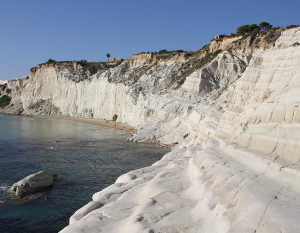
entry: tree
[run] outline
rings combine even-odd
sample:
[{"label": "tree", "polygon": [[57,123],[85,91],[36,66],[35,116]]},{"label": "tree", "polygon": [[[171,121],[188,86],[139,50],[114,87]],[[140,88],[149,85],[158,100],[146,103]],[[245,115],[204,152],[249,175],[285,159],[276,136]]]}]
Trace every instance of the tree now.
[{"label": "tree", "polygon": [[261,22],[259,25],[259,26],[261,30],[261,31],[265,31],[270,29],[274,26],[271,25],[267,22]]},{"label": "tree", "polygon": [[247,33],[254,31],[254,30],[259,28],[260,27],[256,24],[251,24],[253,25],[245,25],[241,26],[238,28],[237,29],[237,34],[240,35],[245,35]]},{"label": "tree", "polygon": [[169,52],[165,49],[163,49],[159,51],[159,55],[160,54],[168,53]]},{"label": "tree", "polygon": [[49,64],[57,62],[56,61],[52,59],[47,59],[49,60],[45,63]]},{"label": "tree", "polygon": [[106,55],[108,59],[109,62],[109,57],[111,56],[108,52]]}]

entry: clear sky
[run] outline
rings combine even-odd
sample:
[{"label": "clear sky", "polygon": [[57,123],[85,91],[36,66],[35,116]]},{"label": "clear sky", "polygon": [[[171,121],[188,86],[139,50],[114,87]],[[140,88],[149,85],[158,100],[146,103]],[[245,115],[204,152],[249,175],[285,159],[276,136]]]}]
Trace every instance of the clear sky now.
[{"label": "clear sky", "polygon": [[237,27],[246,24],[258,24],[263,21],[268,22],[274,26],[278,25],[282,27],[293,24],[300,24],[300,0],[254,0],[250,1],[240,0],[147,0],[109,0],[105,1],[97,0],[0,0],[0,18],[1,22],[0,47],[0,80],[8,80],[28,75],[30,69],[38,64],[45,62],[50,58],[58,61],[71,60],[105,61],[107,52],[111,54],[111,58],[120,57],[127,59],[134,53],[157,51],[162,49],[173,50],[196,50],[209,43],[214,35],[235,32]]}]

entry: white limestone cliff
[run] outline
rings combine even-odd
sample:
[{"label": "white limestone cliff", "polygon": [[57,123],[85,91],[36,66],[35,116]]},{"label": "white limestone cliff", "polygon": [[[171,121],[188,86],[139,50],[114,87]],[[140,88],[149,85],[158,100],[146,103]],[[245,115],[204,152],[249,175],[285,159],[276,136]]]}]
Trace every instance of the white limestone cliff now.
[{"label": "white limestone cliff", "polygon": [[[300,226],[299,174],[300,148],[299,120],[300,40],[300,27],[282,32],[274,47],[272,43],[262,44],[270,37],[249,38],[215,48],[225,49],[208,64],[196,70],[179,84],[183,66],[193,67],[196,63],[181,55],[171,59],[159,59],[148,54],[134,56],[117,67],[87,77],[77,82],[76,76],[69,71],[43,65],[27,79],[8,83],[12,90],[12,103],[21,107],[23,113],[30,114],[45,113],[45,109],[49,110],[49,114],[60,114],[78,117],[88,117],[102,119],[111,119],[114,114],[118,114],[118,121],[138,127],[139,131],[130,140],[135,141],[151,141],[156,140],[163,144],[174,145],[173,150],[152,166],[129,172],[119,177],[116,183],[93,195],[92,201],[77,211],[70,219],[70,225],[60,232],[139,232],[144,233],[173,232],[228,232],[232,233],[249,232],[263,233],[268,232],[299,232]],[[204,52],[197,59],[205,56]]]}]

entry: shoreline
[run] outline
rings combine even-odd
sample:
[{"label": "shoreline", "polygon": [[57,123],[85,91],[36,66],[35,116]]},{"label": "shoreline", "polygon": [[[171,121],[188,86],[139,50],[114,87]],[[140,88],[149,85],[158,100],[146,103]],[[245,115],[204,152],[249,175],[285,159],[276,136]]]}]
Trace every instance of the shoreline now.
[{"label": "shoreline", "polygon": [[104,127],[117,129],[119,130],[123,130],[132,133],[136,133],[138,130],[135,128],[133,126],[121,123],[108,120],[90,119],[83,118],[79,118],[63,116],[44,116],[48,118],[67,120],[74,121],[90,124],[91,124]]},{"label": "shoreline", "polygon": [[[31,117],[39,117],[57,119],[63,120],[67,120],[79,122],[89,124],[100,126],[108,128],[113,128],[119,130],[121,130],[134,134],[139,130],[133,127],[133,126],[118,122],[116,122],[109,120],[90,119],[84,118],[79,118],[64,116],[31,116],[27,115],[27,116]],[[172,148],[177,143],[173,144],[163,144],[156,140],[153,141],[139,142],[138,141],[139,144],[152,145],[157,147],[166,148]],[[0,113],[0,115],[8,115],[10,114],[6,114]],[[26,116],[26,115],[19,115],[21,116]],[[19,116],[18,115],[14,115],[17,116]]]},{"label": "shoreline", "polygon": [[[59,119],[66,120],[75,121],[84,123],[91,124],[104,127],[118,129],[116,130],[121,130],[134,134],[139,131],[137,129],[130,125],[125,124],[108,120],[89,119],[85,118],[78,118],[62,116],[47,116],[47,118]],[[172,148],[174,145],[163,144],[156,140],[152,141],[146,142],[139,142],[137,143],[148,145],[152,145],[157,147],[166,148]]]}]

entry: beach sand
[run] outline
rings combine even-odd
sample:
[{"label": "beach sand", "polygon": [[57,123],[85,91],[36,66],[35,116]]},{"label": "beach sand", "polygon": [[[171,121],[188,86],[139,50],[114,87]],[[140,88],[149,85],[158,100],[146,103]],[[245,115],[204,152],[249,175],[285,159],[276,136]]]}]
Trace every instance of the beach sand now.
[{"label": "beach sand", "polygon": [[50,118],[60,119],[67,120],[75,121],[84,123],[96,125],[105,127],[114,128],[119,130],[123,130],[131,133],[135,133],[138,131],[132,126],[128,125],[112,121],[106,120],[91,119],[81,118],[77,118],[61,116],[47,116]]},{"label": "beach sand", "polygon": [[[91,119],[81,118],[77,118],[61,116],[46,116],[49,118],[61,119],[66,120],[75,121],[90,124],[117,129],[119,130],[123,130],[129,132],[133,134],[137,132],[138,130],[132,126],[121,123],[116,122],[107,120]],[[161,144],[159,141],[155,140],[154,141],[140,142],[138,143],[143,144],[147,144],[156,146],[164,148],[169,148],[174,146],[172,143],[171,145],[165,144]]]}]

